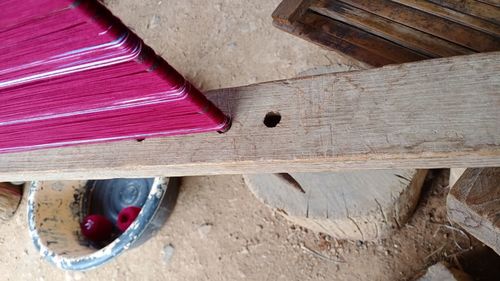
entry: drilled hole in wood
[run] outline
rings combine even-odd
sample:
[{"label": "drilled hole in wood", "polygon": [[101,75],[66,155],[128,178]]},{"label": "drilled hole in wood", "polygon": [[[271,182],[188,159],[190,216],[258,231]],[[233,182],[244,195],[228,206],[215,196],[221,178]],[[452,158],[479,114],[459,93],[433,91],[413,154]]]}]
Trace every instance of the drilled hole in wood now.
[{"label": "drilled hole in wood", "polygon": [[276,112],[268,112],[265,117],[263,122],[265,126],[269,128],[273,128],[277,126],[280,122],[281,121],[281,117],[280,113]]}]

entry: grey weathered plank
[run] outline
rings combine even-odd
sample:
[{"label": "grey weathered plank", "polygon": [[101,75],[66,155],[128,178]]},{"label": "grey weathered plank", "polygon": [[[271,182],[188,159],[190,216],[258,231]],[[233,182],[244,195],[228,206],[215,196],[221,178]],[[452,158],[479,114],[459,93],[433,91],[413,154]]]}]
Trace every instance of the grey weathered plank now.
[{"label": "grey weathered plank", "polygon": [[[0,155],[0,180],[105,178],[120,177],[137,177],[163,175],[184,175],[330,171],[342,169],[384,169],[492,166],[500,166],[500,52],[425,61],[362,71],[329,74],[212,91],[207,96],[233,117],[233,128],[224,134],[214,133],[146,140],[142,142],[126,141]],[[282,117],[281,123],[273,129],[263,125],[263,117],[270,111],[279,112]]]},{"label": "grey weathered plank", "polygon": [[495,168],[468,168],[452,188],[447,198],[447,203],[448,215],[451,221],[457,223],[472,235],[487,245],[500,254],[500,167]]}]

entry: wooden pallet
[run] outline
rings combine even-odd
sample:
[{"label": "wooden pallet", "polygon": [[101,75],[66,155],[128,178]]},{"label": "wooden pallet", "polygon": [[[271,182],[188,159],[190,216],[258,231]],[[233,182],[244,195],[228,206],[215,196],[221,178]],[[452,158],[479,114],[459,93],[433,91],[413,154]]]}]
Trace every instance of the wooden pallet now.
[{"label": "wooden pallet", "polygon": [[283,0],[273,14],[274,24],[280,29],[332,50],[336,50],[373,66],[381,66],[389,64],[396,64],[426,59],[500,50],[500,0],[494,0],[376,0]]}]

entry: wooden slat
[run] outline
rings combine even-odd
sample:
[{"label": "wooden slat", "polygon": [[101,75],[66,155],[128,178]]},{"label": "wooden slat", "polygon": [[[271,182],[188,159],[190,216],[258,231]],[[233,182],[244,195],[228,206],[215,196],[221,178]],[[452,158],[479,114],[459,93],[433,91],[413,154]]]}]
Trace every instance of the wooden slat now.
[{"label": "wooden slat", "polygon": [[500,0],[480,0],[478,1],[486,4],[488,4],[498,7],[500,7]]},{"label": "wooden slat", "polygon": [[476,17],[461,13],[456,11],[427,1],[421,0],[391,0],[392,2],[396,2],[400,4],[420,10],[424,12],[428,13],[468,26],[487,33],[494,36],[500,36],[500,26],[485,20]]},{"label": "wooden slat", "polygon": [[436,16],[416,10],[400,4],[385,0],[343,0],[341,1],[350,5],[407,26],[433,35],[471,49],[478,52],[484,52],[500,50],[500,37],[495,37],[476,30]]},{"label": "wooden slat", "polygon": [[[371,169],[500,166],[500,52],[416,62],[363,71],[329,74],[212,91],[206,95],[233,118],[233,127],[225,134],[213,133],[145,140],[141,142],[127,141],[0,155],[0,180],[57,179],[75,179],[154,176],[160,175],[179,176],[184,175],[299,172],[328,171],[343,169]],[[263,118],[270,111],[281,113],[281,122],[274,128],[264,127]]]},{"label": "wooden slat", "polygon": [[433,57],[447,57],[455,55],[460,55],[473,53],[473,51],[467,48],[459,46],[455,44],[431,35],[395,22],[373,14],[338,1],[319,0],[311,5],[311,9],[319,13],[332,18],[352,25],[361,27],[367,31],[395,42],[418,52]]},{"label": "wooden slat", "polygon": [[336,37],[367,50],[371,53],[373,53],[383,57],[396,63],[401,63],[422,60],[430,57],[420,54],[387,40],[346,24],[312,12],[308,12],[301,18],[300,22],[307,24],[309,27],[318,29],[322,32],[330,34]]},{"label": "wooden slat", "polygon": [[323,24],[327,26],[334,24],[332,21],[325,17],[328,22],[320,23],[318,18],[313,25],[304,24],[300,22],[296,22],[292,25],[281,25],[277,22],[274,22],[274,25],[281,29],[299,37],[328,49],[336,51],[340,50],[345,54],[351,57],[369,64],[373,66],[380,66],[397,63],[394,60],[380,56],[364,48],[352,44],[340,38],[325,32],[320,28],[318,28],[318,24]]},{"label": "wooden slat", "polygon": [[310,5],[314,0],[283,0],[278,6],[275,10],[272,15],[273,19],[280,24],[290,24],[294,23],[297,19],[301,17],[303,13],[307,10]]},{"label": "wooden slat", "polygon": [[338,50],[354,58],[365,62],[373,66],[381,66],[391,64],[409,62],[429,58],[389,41],[343,23],[315,13],[308,11],[301,18],[292,25],[281,25],[275,21],[275,25],[284,30],[302,38],[326,48],[333,50]]},{"label": "wooden slat", "polygon": [[450,192],[447,198],[447,202],[448,216],[450,220],[462,226],[465,230],[500,254],[500,167],[495,168],[481,168],[467,169],[453,187]]},{"label": "wooden slat", "polygon": [[489,5],[475,0],[427,0],[429,1],[442,6],[450,8],[463,13],[472,15],[492,22],[500,25],[500,8],[493,5]]}]

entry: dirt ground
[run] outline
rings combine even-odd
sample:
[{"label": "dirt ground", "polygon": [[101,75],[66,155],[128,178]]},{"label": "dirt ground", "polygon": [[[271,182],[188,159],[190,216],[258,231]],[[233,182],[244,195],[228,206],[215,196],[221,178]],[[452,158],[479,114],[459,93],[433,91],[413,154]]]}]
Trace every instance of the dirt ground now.
[{"label": "dirt ground", "polygon": [[[479,250],[491,256],[487,261],[500,267],[498,257],[480,246],[462,231],[448,223],[444,206],[447,189],[447,170],[431,172],[425,185],[421,201],[412,219],[389,239],[372,243],[357,241],[338,241],[332,237],[314,233],[288,223],[284,218],[255,199],[239,176],[190,177],[184,179],[176,209],[166,225],[154,238],[138,248],[129,251],[101,268],[86,272],[64,272],[43,261],[33,247],[28,235],[25,197],[15,217],[0,226],[0,264],[1,280],[230,280],[411,280],[428,266],[440,260],[445,260],[456,266],[477,274],[476,280],[494,280],[494,273],[484,274],[482,268],[486,262],[477,263],[474,253]],[[281,0],[236,1],[232,0],[159,0],[153,1],[107,0],[109,8],[184,75],[204,90],[241,85],[270,80],[293,77],[311,68],[326,67],[348,70],[359,64],[340,55],[295,38],[272,27],[270,15]]]}]

